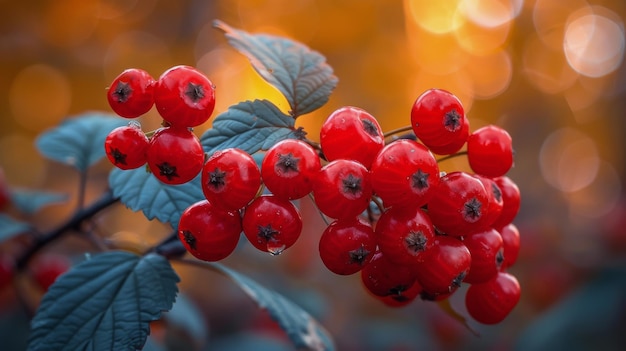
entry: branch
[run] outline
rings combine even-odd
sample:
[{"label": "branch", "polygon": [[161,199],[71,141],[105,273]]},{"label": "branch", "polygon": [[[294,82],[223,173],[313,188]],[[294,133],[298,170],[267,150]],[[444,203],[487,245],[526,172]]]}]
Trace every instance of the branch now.
[{"label": "branch", "polygon": [[16,265],[17,270],[23,269],[34,255],[45,246],[59,238],[65,233],[71,230],[78,230],[83,222],[84,221],[92,217],[99,212],[104,209],[119,201],[119,198],[114,196],[111,191],[107,191],[103,196],[88,207],[77,211],[74,214],[71,218],[57,227],[37,238],[33,245],[28,248],[17,260]]}]

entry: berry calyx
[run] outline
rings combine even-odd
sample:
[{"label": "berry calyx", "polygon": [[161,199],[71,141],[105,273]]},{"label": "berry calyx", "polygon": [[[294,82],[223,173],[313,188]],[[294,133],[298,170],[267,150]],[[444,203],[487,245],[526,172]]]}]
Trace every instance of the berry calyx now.
[{"label": "berry calyx", "polygon": [[254,159],[246,152],[240,149],[234,148],[229,148],[223,150],[217,151],[209,157],[202,168],[201,177],[202,190],[206,198],[213,204],[226,210],[233,211],[241,209],[249,203],[256,195],[261,185],[261,173]]},{"label": "berry calyx", "polygon": [[154,79],[144,70],[135,68],[131,68],[125,70],[114,79],[107,91],[107,99],[110,106],[115,113],[122,117],[129,118],[136,118],[148,112],[152,107],[154,103]]},{"label": "berry calyx", "polygon": [[179,65],[166,70],[159,78],[155,85],[154,94],[155,105],[162,118],[171,125],[187,127],[194,127],[202,124],[209,119],[214,109],[215,103],[215,88],[212,82],[203,74],[193,67],[183,65]]},{"label": "berry calyx", "polygon": [[429,89],[420,95],[414,102],[411,112],[411,121],[413,130],[415,134],[425,145],[440,146],[444,146],[449,144],[454,140],[462,140],[465,134],[464,127],[466,118],[463,106],[459,99],[451,93],[442,89]]},{"label": "berry calyx", "polygon": [[299,212],[295,206],[289,201],[279,198],[274,195],[262,195],[253,200],[245,209],[242,224],[244,233],[250,243],[256,248],[264,252],[268,252],[273,255],[278,255],[290,247],[296,242],[300,235],[302,230],[302,219]]},{"label": "berry calyx", "polygon": [[131,123],[127,126],[123,126],[113,129],[106,137],[104,145],[107,157],[112,164],[118,168],[125,170],[138,168],[144,165],[147,161],[147,152],[149,145],[149,141],[139,125],[135,123]]},{"label": "berry calyx", "polygon": [[360,219],[352,218],[353,219],[337,220],[333,221],[324,231],[319,241],[319,251],[320,257],[323,263],[331,272],[341,275],[348,275],[353,274],[361,270],[364,266],[368,264],[376,249],[376,242],[373,230],[371,226]]}]

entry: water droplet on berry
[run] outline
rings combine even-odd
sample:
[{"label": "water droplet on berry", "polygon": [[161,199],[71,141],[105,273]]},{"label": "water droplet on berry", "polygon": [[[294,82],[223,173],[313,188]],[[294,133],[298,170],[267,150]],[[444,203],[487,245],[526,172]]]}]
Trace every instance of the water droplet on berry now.
[{"label": "water droplet on berry", "polygon": [[287,247],[283,244],[278,243],[274,241],[269,241],[267,245],[267,250],[272,256],[276,256],[281,254],[286,248]]}]

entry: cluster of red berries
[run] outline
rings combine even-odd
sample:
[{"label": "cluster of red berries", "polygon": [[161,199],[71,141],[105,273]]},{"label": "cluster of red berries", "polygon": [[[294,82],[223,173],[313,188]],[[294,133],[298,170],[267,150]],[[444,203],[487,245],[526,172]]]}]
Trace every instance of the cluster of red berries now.
[{"label": "cluster of red berries", "polygon": [[136,118],[148,112],[154,105],[164,121],[164,127],[147,134],[143,132],[139,123],[133,121],[126,126],[119,127],[110,132],[105,141],[105,148],[108,159],[117,167],[124,170],[138,168],[146,164],[157,179],[167,184],[184,184],[199,174],[204,162],[204,152],[199,140],[190,128],[203,124],[209,119],[214,109],[215,101],[215,88],[211,81],[204,75],[193,67],[180,65],[170,68],[161,75],[158,80],[154,80],[146,71],[135,68],[125,70],[113,81],[107,92],[107,98],[111,107],[119,116],[127,118]]},{"label": "cluster of red berries", "polygon": [[[319,252],[323,265],[340,276],[360,273],[364,288],[375,297],[392,306],[404,306],[419,296],[427,300],[440,300],[450,296],[464,283],[470,284],[466,296],[467,310],[474,319],[485,324],[499,323],[513,308],[520,298],[520,287],[515,277],[505,271],[516,262],[519,247],[519,232],[512,222],[521,206],[519,188],[505,175],[513,165],[512,139],[504,129],[491,125],[470,133],[469,122],[459,98],[444,90],[432,88],[418,97],[411,110],[411,128],[417,139],[396,138],[388,143],[376,118],[362,108],[347,106],[333,111],[322,125],[319,145],[307,140],[288,139],[277,143],[266,152],[260,167],[251,155],[237,147],[218,151],[205,159],[201,146],[190,129],[206,121],[212,112],[214,104],[214,87],[207,78],[189,66],[179,66],[166,71],[156,82],[143,70],[127,70],[114,81],[108,94],[112,109],[122,116],[132,118],[147,112],[154,102],[167,126],[158,130],[149,138],[136,126],[121,127],[111,132],[106,142],[107,155],[114,164],[123,169],[136,168],[146,163],[157,178],[168,184],[182,184],[200,173],[202,190],[206,199],[190,206],[182,213],[178,226],[178,237],[192,255],[207,262],[225,259],[234,251],[242,231],[253,247],[276,256],[294,244],[302,232],[302,217],[292,201],[310,195],[321,213],[332,220],[320,236]],[[473,173],[458,171],[443,174],[434,155],[456,154],[466,154]],[[467,152],[458,153],[466,145]]]}]

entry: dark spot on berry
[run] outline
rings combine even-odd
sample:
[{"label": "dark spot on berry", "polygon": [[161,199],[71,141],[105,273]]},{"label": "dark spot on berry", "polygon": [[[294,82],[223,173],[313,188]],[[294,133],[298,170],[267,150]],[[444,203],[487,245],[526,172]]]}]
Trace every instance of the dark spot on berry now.
[{"label": "dark spot on berry", "polygon": [[394,296],[402,296],[403,292],[406,292],[404,291],[408,290],[409,286],[405,285],[398,285],[389,289],[389,294],[387,295]]},{"label": "dark spot on berry", "polygon": [[202,99],[205,95],[204,89],[202,85],[189,82],[184,93],[193,103],[196,103]]},{"label": "dark spot on berry", "polygon": [[174,178],[180,176],[177,174],[177,170],[176,167],[172,165],[167,162],[163,162],[163,163],[157,165],[159,172],[160,175],[165,177],[170,181]]},{"label": "dark spot on berry", "polygon": [[121,164],[123,165],[127,165],[126,160],[127,155],[122,153],[119,149],[115,148],[110,148],[109,154],[113,157],[115,166],[116,165]]},{"label": "dark spot on berry", "polygon": [[266,242],[273,240],[275,236],[279,234],[280,232],[274,229],[271,224],[269,224],[265,226],[259,225],[258,228],[257,226],[258,230],[257,236]]},{"label": "dark spot on berry", "polygon": [[470,200],[464,204],[464,206],[463,213],[466,220],[470,222],[474,222],[478,220],[481,216],[481,209],[482,205],[480,201],[474,197]]},{"label": "dark spot on berry", "polygon": [[467,276],[467,272],[466,271],[462,271],[458,276],[453,279],[449,288],[449,292],[451,292],[455,290],[460,287],[462,282],[465,278]]},{"label": "dark spot on berry", "polygon": [[224,187],[226,182],[225,183],[226,172],[222,171],[218,168],[215,168],[212,172],[208,173],[208,181],[207,181],[209,186],[216,190],[219,190]]},{"label": "dark spot on berry", "polygon": [[495,258],[496,260],[496,265],[498,269],[501,267],[504,262],[504,250],[501,248],[497,253]]},{"label": "dark spot on berry", "polygon": [[190,231],[185,230],[183,231],[182,232],[183,236],[183,240],[188,244],[191,249],[196,250],[196,239]]},{"label": "dark spot on berry", "polygon": [[451,110],[451,111],[446,112],[444,116],[444,125],[449,132],[454,132],[458,130],[461,126],[461,120],[462,116],[455,110]]},{"label": "dark spot on berry", "polygon": [[428,181],[429,174],[424,172],[420,169],[412,175],[412,187],[421,190],[423,190],[429,186]]},{"label": "dark spot on berry", "polygon": [[129,84],[121,81],[118,81],[118,82],[112,94],[115,99],[120,103],[125,103],[129,98],[132,94],[132,89]]},{"label": "dark spot on berry", "polygon": [[363,128],[365,132],[374,137],[379,137],[380,135],[378,129],[374,123],[371,120],[365,119],[360,120],[362,121]]},{"label": "dark spot on berry", "polygon": [[495,182],[491,182],[492,190],[492,191],[497,202],[502,202],[502,193],[500,189]]},{"label": "dark spot on berry", "polygon": [[282,173],[299,172],[298,165],[300,160],[301,159],[294,157],[292,153],[286,154],[278,154],[278,160],[276,166]]},{"label": "dark spot on berry", "polygon": [[425,250],[428,241],[426,237],[422,231],[414,232],[412,231],[408,233],[405,239],[405,244],[409,250],[416,253]]},{"label": "dark spot on berry", "polygon": [[370,256],[370,251],[366,249],[361,245],[362,246],[358,248],[349,252],[350,260],[351,263],[355,263],[362,266],[363,265],[367,262],[367,260]]},{"label": "dark spot on berry", "polygon": [[348,193],[354,195],[358,195],[361,191],[361,179],[351,174],[350,173],[347,177],[342,180],[343,188],[344,193]]}]

